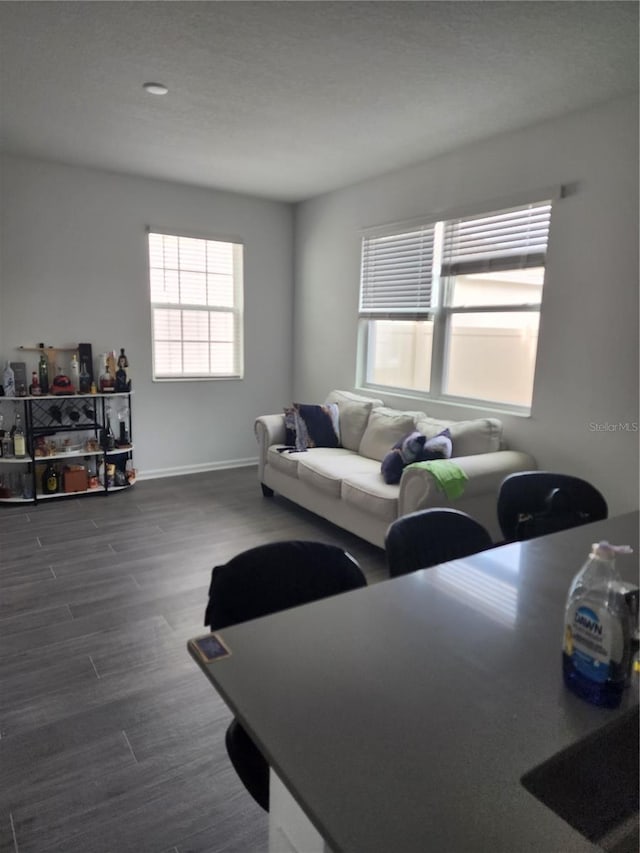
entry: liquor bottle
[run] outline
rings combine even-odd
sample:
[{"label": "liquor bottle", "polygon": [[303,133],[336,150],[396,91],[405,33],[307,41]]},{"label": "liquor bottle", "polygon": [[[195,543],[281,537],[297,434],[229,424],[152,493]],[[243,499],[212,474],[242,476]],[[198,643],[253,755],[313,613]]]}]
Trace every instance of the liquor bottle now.
[{"label": "liquor bottle", "polygon": [[32,379],[29,391],[32,396],[37,396],[41,395],[41,391],[38,373],[34,370],[32,373]]},{"label": "liquor bottle", "polygon": [[111,418],[107,417],[106,422],[106,430],[104,430],[104,439],[103,446],[106,451],[113,451],[115,447],[115,437],[111,425],[110,419]]},{"label": "liquor bottle", "polygon": [[76,393],[80,390],[80,371],[78,359],[76,353],[73,353],[71,358],[70,371],[70,377],[73,388]]},{"label": "liquor bottle", "polygon": [[8,361],[7,361],[3,376],[3,385],[4,395],[7,397],[13,397],[16,395],[15,384],[15,374]]},{"label": "liquor bottle", "polygon": [[20,414],[16,412],[15,419],[15,423],[13,433],[13,450],[15,458],[24,458],[26,455],[26,444],[24,428],[23,428]]},{"label": "liquor bottle", "polygon": [[41,389],[41,394],[47,394],[49,390],[48,369],[48,363],[46,355],[42,349],[39,361],[38,369],[40,389]]},{"label": "liquor bottle", "polygon": [[84,394],[88,394],[90,392],[91,384],[91,378],[89,373],[88,373],[86,360],[83,359],[81,363],[80,373],[79,378],[79,389],[80,393]]},{"label": "liquor bottle", "polygon": [[59,476],[57,471],[52,462],[49,460],[42,475],[42,490],[45,495],[58,493],[59,488]]},{"label": "liquor bottle", "polygon": [[3,455],[3,439],[5,435],[4,424],[4,416],[0,411],[0,459]]},{"label": "liquor bottle", "polygon": [[110,369],[108,354],[105,354],[105,362],[103,370],[100,375],[99,380],[101,393],[113,392],[114,388],[114,376]]}]

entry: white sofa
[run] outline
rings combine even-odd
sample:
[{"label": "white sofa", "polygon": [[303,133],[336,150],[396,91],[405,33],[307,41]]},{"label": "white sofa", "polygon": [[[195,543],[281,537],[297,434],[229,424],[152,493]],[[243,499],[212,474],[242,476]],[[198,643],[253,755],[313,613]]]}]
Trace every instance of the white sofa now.
[{"label": "white sofa", "polygon": [[[302,452],[278,452],[285,444],[285,414],[264,415],[256,419],[255,432],[259,447],[259,480],[266,496],[275,492],[382,548],[388,526],[398,517],[422,508],[451,507],[467,512],[485,526],[496,542],[501,538],[496,512],[497,493],[502,480],[512,472],[536,469],[535,460],[526,453],[506,449],[500,421],[494,418],[452,422],[432,419],[422,412],[397,410],[385,407],[383,401],[335,389],[324,402],[338,404],[341,448],[315,447]],[[399,485],[386,485],[381,473],[381,461],[397,440],[416,428],[428,438],[449,427],[453,446],[452,459],[467,475],[463,495],[450,501],[440,489],[432,473],[424,468],[405,467]]]}]

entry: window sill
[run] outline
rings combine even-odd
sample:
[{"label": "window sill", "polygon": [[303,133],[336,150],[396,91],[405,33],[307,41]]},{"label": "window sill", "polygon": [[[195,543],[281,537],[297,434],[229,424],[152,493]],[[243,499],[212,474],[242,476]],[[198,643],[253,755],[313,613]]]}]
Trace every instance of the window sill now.
[{"label": "window sill", "polygon": [[473,400],[466,401],[458,398],[443,396],[433,396],[408,390],[404,393],[387,387],[361,384],[355,387],[355,391],[364,395],[378,395],[386,401],[402,403],[402,408],[407,408],[407,403],[411,405],[415,404],[423,407],[428,404],[468,410],[472,413],[481,413],[486,416],[502,416],[507,415],[527,419],[531,418],[532,414],[531,409],[527,407],[510,406],[489,401]]}]

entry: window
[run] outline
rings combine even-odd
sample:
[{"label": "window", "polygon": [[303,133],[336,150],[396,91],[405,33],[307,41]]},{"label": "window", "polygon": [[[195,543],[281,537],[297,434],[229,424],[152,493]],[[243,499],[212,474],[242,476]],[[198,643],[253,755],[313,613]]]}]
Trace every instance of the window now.
[{"label": "window", "polygon": [[149,232],[150,297],[152,314],[153,380],[242,378],[243,374],[243,246],[239,243]]},{"label": "window", "polygon": [[474,216],[370,232],[363,238],[360,320],[361,351],[360,382],[366,386],[413,392],[445,399],[491,403],[517,410],[529,410],[532,402],[540,311],[551,209],[550,200]]}]

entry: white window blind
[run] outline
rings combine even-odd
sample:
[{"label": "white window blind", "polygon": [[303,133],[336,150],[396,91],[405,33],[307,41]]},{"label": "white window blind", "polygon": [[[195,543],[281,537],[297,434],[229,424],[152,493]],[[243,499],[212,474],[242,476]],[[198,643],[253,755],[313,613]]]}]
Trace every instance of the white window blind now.
[{"label": "white window blind", "polygon": [[411,317],[430,313],[432,302],[433,268],[434,258],[434,225],[430,224],[397,234],[363,237],[362,260],[360,316],[364,317],[405,316]]},{"label": "white window blind", "polygon": [[199,378],[241,378],[243,371],[243,324],[242,319],[243,285],[242,272],[243,246],[237,243],[149,232],[150,290],[152,321],[154,379]]},{"label": "white window blind", "polygon": [[442,274],[451,276],[497,270],[544,266],[547,246],[552,202],[547,201],[475,216],[445,222]]},{"label": "white window blind", "polygon": [[430,218],[369,229],[363,235],[358,358],[358,377],[363,387],[417,393],[444,399],[495,403],[521,411],[531,411],[540,315],[552,205],[557,192],[547,189],[538,192],[538,200],[516,205],[516,199],[504,202],[505,207],[438,219],[429,224]]}]

